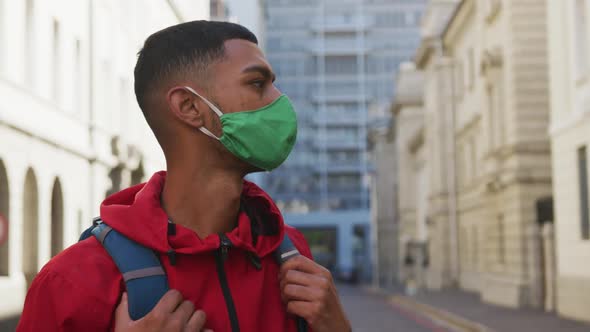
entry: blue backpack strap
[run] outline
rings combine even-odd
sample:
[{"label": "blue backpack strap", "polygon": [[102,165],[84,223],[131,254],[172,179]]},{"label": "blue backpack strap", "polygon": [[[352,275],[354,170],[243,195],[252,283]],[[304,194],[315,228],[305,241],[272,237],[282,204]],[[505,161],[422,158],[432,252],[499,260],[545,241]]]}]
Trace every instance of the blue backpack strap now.
[{"label": "blue backpack strap", "polygon": [[[279,265],[281,265],[291,258],[295,257],[300,255],[300,253],[291,240],[287,233],[285,232],[282,242],[274,253],[275,259]],[[297,331],[300,332],[308,332],[306,321],[301,317],[296,317]]]},{"label": "blue backpack strap", "polygon": [[100,218],[101,217],[97,217],[93,219],[93,222],[91,226],[84,231],[83,232],[80,236],[78,242],[82,241],[92,236],[92,231],[98,224],[102,222]]},{"label": "blue backpack strap", "polygon": [[129,311],[130,316],[133,320],[137,320],[143,317],[150,312],[169,289],[167,277],[165,272],[157,256],[152,250],[141,245],[127,238],[98,219],[90,230],[91,234],[100,242],[107,251],[115,263],[122,275],[126,285],[126,290],[128,295]]},{"label": "blue backpack strap", "polygon": [[275,259],[280,266],[289,259],[300,255],[298,250],[292,242],[290,238],[286,232],[285,233],[282,242],[274,253]]}]

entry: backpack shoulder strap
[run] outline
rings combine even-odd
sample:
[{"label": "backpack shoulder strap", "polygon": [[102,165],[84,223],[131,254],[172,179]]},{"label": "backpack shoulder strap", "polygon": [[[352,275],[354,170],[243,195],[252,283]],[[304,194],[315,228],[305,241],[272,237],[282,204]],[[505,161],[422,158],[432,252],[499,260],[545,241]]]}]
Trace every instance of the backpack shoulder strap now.
[{"label": "backpack shoulder strap", "polygon": [[153,309],[164,294],[169,290],[168,281],[164,270],[157,256],[152,250],[141,245],[129,239],[104,223],[99,218],[94,220],[93,226],[84,232],[81,237],[81,240],[88,231],[100,242],[112,258],[122,275],[126,285],[126,290],[128,295],[129,311],[130,316],[133,320],[137,320],[143,317]]},{"label": "backpack shoulder strap", "polygon": [[281,243],[277,249],[274,253],[275,259],[279,265],[281,265],[288,260],[296,256],[300,255],[300,253],[291,240],[286,231],[285,231],[283,239]]},{"label": "backpack shoulder strap", "polygon": [[[291,258],[295,257],[300,255],[300,253],[291,240],[286,231],[285,230],[283,239],[281,243],[277,249],[274,253],[275,259],[279,265],[281,265]],[[308,332],[306,321],[301,317],[296,316],[297,332]]]},{"label": "backpack shoulder strap", "polygon": [[83,231],[79,238],[78,242],[82,241],[92,236],[92,231],[101,221],[100,217],[95,217],[93,220],[92,224],[90,227]]}]

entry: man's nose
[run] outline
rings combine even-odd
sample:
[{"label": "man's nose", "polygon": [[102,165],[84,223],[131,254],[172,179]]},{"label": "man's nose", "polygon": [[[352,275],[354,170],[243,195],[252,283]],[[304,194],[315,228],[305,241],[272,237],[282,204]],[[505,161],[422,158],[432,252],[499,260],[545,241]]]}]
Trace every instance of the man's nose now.
[{"label": "man's nose", "polygon": [[271,91],[269,94],[269,99],[272,99],[272,101],[276,100],[278,98],[282,95],[282,93],[279,89],[275,84],[272,84]]}]

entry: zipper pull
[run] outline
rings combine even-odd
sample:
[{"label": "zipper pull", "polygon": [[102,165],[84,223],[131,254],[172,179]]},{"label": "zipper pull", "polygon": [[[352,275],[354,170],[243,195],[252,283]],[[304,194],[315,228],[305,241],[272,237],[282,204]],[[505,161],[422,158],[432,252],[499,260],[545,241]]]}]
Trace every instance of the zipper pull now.
[{"label": "zipper pull", "polygon": [[249,260],[254,267],[259,271],[262,269],[261,260],[258,256],[258,255],[252,252],[248,251],[246,253]]},{"label": "zipper pull", "polygon": [[219,234],[220,242],[220,246],[222,261],[225,262],[227,258],[229,249],[232,245],[232,244],[229,238],[224,234]]}]

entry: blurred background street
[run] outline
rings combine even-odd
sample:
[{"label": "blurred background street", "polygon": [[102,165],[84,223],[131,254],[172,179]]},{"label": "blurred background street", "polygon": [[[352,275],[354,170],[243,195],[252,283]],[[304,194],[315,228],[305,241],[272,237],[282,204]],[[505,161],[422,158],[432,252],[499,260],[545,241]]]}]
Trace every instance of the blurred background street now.
[{"label": "blurred background street", "polygon": [[133,74],[137,53],[150,33],[181,22],[202,19],[237,22],[254,31],[277,77],[276,85],[292,100],[298,115],[298,141],[288,161],[275,171],[247,176],[271,194],[288,223],[303,231],[316,259],[337,277],[343,301],[356,331],[498,331],[573,332],[590,331],[590,165],[590,0],[7,0],[0,0],[0,303],[0,331],[13,331],[31,281],[47,261],[73,243],[99,212],[100,202],[113,193],[146,180],[155,172],[165,168],[164,157],[135,100]]}]

